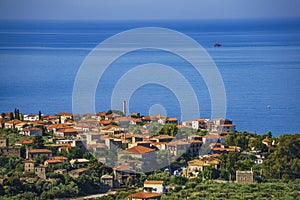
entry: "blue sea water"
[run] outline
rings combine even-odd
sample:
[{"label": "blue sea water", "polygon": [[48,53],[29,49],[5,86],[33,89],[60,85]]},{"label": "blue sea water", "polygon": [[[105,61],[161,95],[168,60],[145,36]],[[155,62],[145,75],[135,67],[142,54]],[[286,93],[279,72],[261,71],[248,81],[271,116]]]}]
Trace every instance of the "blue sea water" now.
[{"label": "blue sea water", "polygon": [[[91,50],[104,40],[120,32],[134,28],[145,27],[162,27],[178,31],[187,35],[203,46],[217,65],[225,85],[227,100],[227,117],[233,120],[239,131],[248,131],[260,133],[264,133],[270,130],[276,135],[287,133],[295,133],[300,131],[299,126],[300,107],[299,103],[300,93],[300,19],[289,19],[281,20],[237,20],[183,21],[124,21],[120,22],[108,21],[59,21],[0,21],[0,112],[6,112],[19,108],[22,113],[37,113],[40,109],[44,113],[54,114],[63,111],[72,112],[72,96],[73,86],[78,69]],[[200,105],[201,117],[210,118],[211,114],[211,102],[208,90],[202,78],[197,75],[189,63],[169,52],[151,49],[127,53],[111,64],[101,79],[95,97],[97,111],[104,111],[111,109],[110,105],[111,95],[116,83],[122,75],[135,66],[155,62],[171,66],[189,80],[195,91]],[[147,115],[152,105],[159,104],[163,106],[169,116],[180,118],[180,105],[174,94],[168,88],[155,84],[146,84],[138,89],[131,98],[128,106],[131,112],[138,112]],[[217,42],[223,46],[218,48],[211,45]]]}]

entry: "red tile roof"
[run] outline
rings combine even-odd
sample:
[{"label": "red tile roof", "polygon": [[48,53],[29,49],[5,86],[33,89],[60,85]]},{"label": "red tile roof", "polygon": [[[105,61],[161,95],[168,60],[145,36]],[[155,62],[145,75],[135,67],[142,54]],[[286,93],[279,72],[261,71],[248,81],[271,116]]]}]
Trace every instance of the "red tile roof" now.
[{"label": "red tile roof", "polygon": [[66,112],[61,112],[56,115],[60,116],[74,116],[70,113]]},{"label": "red tile roof", "polygon": [[134,194],[133,194],[129,196],[128,197],[128,198],[143,199],[148,199],[157,197],[161,197],[162,195],[163,194],[155,193],[139,192]]},{"label": "red tile roof", "polygon": [[33,143],[33,140],[31,139],[24,139],[26,140],[22,140],[15,142],[16,145],[20,145],[31,144]]},{"label": "red tile roof", "polygon": [[161,180],[147,180],[143,183],[146,184],[162,184],[165,182]]},{"label": "red tile roof", "polygon": [[31,149],[27,151],[30,153],[52,153],[52,151],[47,149]]},{"label": "red tile roof", "polygon": [[57,160],[52,159],[44,161],[48,163],[48,164],[61,163],[64,161],[60,160],[55,159]]},{"label": "red tile roof", "polygon": [[4,124],[13,124],[15,125],[21,123],[23,122],[17,119],[15,119],[13,120],[8,121]]},{"label": "red tile roof", "polygon": [[123,151],[122,152],[122,153],[131,154],[143,154],[151,152],[153,152],[156,150],[142,146],[136,146],[131,148],[130,148]]}]

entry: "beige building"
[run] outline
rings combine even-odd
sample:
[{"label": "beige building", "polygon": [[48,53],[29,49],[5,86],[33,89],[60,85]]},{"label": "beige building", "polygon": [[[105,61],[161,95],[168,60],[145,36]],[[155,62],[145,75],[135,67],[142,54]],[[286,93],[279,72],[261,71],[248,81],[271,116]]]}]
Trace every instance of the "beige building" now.
[{"label": "beige building", "polygon": [[253,171],[236,171],[236,182],[239,183],[243,184],[248,183],[252,183],[254,182],[253,175]]},{"label": "beige building", "polygon": [[43,155],[44,155],[48,158],[52,157],[52,151],[47,149],[27,149],[26,152],[26,159],[32,159],[37,158]]},{"label": "beige building", "polygon": [[153,192],[162,194],[167,192],[165,183],[163,182],[165,181],[155,180],[146,180],[144,183],[144,192],[151,192],[151,193]]}]

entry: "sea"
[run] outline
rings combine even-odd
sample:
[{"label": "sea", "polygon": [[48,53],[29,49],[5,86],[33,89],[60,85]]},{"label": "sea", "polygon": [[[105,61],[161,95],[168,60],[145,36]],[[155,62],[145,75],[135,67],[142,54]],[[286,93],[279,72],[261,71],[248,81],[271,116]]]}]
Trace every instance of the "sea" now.
[{"label": "sea", "polygon": [[[233,120],[238,131],[247,131],[262,134],[271,131],[274,135],[300,133],[300,19],[244,19],[242,20],[196,20],[128,21],[0,21],[0,112],[9,112],[17,108],[24,114],[37,113],[41,110],[45,114],[55,114],[63,111],[72,113],[72,96],[74,84],[78,71],[93,49],[103,42],[119,33],[137,28],[154,27],[170,29],[186,35],[200,44],[215,63],[224,84],[226,99],[226,118]],[[212,118],[212,102],[210,92],[203,77],[199,75],[188,61],[170,52],[157,49],[146,48],[128,52],[111,63],[102,75],[95,92],[95,111],[99,112],[111,109],[123,109],[121,104],[117,107],[111,107],[112,93],[118,82],[127,72],[140,65],[152,63],[159,63],[170,67],[174,69],[189,82],[198,100],[200,112],[199,118]],[[142,115],[154,114],[156,112],[181,119],[183,107],[179,99],[188,99],[181,90],[179,95],[167,86],[158,82],[143,84],[137,81],[136,90],[131,95],[127,104],[128,112],[138,112]],[[175,88],[181,88],[181,82],[174,77],[176,83]],[[148,74],[144,74],[136,78],[144,79]],[[222,45],[219,47],[213,47],[217,43]],[[171,77],[165,74],[167,80]]]}]

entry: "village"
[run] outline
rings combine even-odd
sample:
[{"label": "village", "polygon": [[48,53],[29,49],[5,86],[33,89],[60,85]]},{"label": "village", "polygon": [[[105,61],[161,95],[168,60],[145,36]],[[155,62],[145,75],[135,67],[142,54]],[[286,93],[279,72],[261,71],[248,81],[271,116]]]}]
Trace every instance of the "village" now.
[{"label": "village", "polygon": [[[267,154],[254,146],[247,152],[244,147],[228,145],[226,139],[232,133],[236,132],[236,127],[231,120],[221,118],[212,120],[208,119],[199,119],[183,121],[179,124],[178,119],[160,115],[148,116],[143,116],[138,113],[132,113],[127,116],[120,111],[101,112],[94,114],[75,115],[66,112],[62,112],[55,115],[31,114],[23,115],[17,110],[13,112],[0,115],[0,128],[7,129],[13,129],[26,138],[11,144],[8,137],[0,137],[0,147],[2,155],[19,157],[24,159],[23,181],[28,181],[25,176],[47,180],[49,172],[57,174],[67,175],[77,180],[81,175],[89,175],[91,171],[88,166],[91,160],[83,156],[87,152],[93,155],[93,159],[111,169],[106,173],[98,174],[100,183],[105,188],[98,192],[105,192],[119,188],[130,187],[135,184],[136,174],[142,172],[150,174],[154,171],[166,172],[173,176],[181,176],[188,179],[201,176],[202,180],[222,178],[220,173],[214,173],[221,170],[221,161],[220,156],[233,152],[246,159],[251,159],[252,163],[260,166]],[[163,180],[144,180],[143,189],[127,198],[132,199],[158,199],[172,187],[168,187]],[[260,179],[260,174],[254,174],[251,167],[247,166],[243,171],[237,170],[224,176],[228,180],[240,183],[252,183]],[[261,143],[266,149],[277,144],[271,137],[262,139]],[[80,156],[71,157],[67,155],[74,149],[78,150]],[[34,148],[34,143],[39,142],[36,138],[45,138],[40,141],[40,148]],[[1,180],[6,180],[4,175]]]}]

